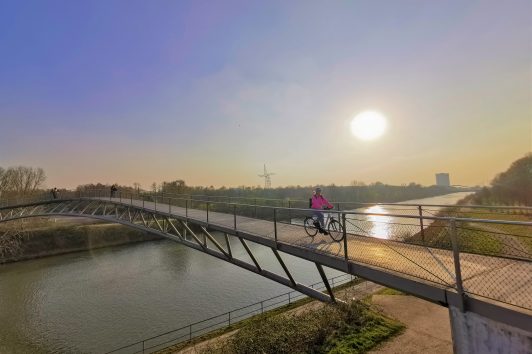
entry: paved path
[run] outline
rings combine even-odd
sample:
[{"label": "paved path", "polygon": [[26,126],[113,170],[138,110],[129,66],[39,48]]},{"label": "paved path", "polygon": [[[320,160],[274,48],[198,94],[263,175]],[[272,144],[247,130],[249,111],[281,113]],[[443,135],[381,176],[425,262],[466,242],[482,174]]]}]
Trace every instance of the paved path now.
[{"label": "paved path", "polygon": [[401,334],[382,344],[370,352],[372,354],[401,354],[405,353],[414,354],[452,354],[453,352],[450,324],[448,309],[420,299],[412,296],[396,295],[373,295],[372,300],[373,304],[378,308],[382,310],[385,315],[394,318],[403,323],[406,327],[405,331]]}]

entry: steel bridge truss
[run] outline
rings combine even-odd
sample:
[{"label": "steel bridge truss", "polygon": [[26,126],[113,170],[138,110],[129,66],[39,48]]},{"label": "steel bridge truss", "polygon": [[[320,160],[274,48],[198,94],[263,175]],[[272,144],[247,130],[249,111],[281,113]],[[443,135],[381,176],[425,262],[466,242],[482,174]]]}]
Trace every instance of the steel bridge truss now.
[{"label": "steel bridge truss", "polygon": [[[27,218],[59,216],[70,217],[85,217],[124,225],[159,236],[167,238],[255,273],[298,291],[310,297],[326,302],[342,301],[335,298],[322,266],[319,262],[314,262],[322,280],[327,290],[327,294],[297,282],[283,260],[276,246],[260,245],[270,248],[284,271],[285,275],[280,275],[262,268],[246,241],[237,230],[224,232],[224,242],[220,243],[209,231],[208,226],[191,223],[188,218],[169,213],[147,209],[142,207],[99,199],[69,199],[67,200],[54,200],[0,208],[0,223]],[[253,263],[250,263],[234,257],[231,246],[230,238],[238,239]]]}]

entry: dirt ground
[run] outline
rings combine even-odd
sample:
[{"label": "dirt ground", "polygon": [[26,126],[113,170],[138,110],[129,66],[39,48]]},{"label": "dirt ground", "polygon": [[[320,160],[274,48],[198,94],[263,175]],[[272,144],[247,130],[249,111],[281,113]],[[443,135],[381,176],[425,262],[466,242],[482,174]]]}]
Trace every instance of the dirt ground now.
[{"label": "dirt ground", "polygon": [[390,354],[394,353],[425,354],[429,353],[434,354],[444,354],[453,353],[449,315],[447,308],[425,301],[412,296],[402,295],[373,295],[372,302],[388,316],[394,318],[403,323],[406,327],[405,331],[401,334],[381,344],[369,353],[374,354]]}]

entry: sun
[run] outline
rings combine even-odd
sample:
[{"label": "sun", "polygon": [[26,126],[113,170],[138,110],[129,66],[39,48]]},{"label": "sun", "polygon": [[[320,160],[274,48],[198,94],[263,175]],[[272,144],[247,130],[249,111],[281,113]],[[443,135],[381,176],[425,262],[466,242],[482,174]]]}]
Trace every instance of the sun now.
[{"label": "sun", "polygon": [[373,140],[383,135],[385,131],[387,126],[387,122],[385,117],[381,113],[374,111],[364,111],[355,116],[351,122],[351,130],[354,136],[362,140]]}]

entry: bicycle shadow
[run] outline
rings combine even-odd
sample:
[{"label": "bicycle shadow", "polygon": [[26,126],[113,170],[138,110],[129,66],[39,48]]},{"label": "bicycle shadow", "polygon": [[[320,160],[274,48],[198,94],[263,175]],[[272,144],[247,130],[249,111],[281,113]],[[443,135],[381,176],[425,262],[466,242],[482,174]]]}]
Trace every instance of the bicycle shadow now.
[{"label": "bicycle shadow", "polygon": [[323,236],[316,240],[317,236],[313,238],[308,236],[303,239],[308,239],[311,241],[305,245],[306,247],[321,253],[325,253],[337,256],[343,256],[343,249],[341,243],[333,240],[331,240],[329,236]]}]

